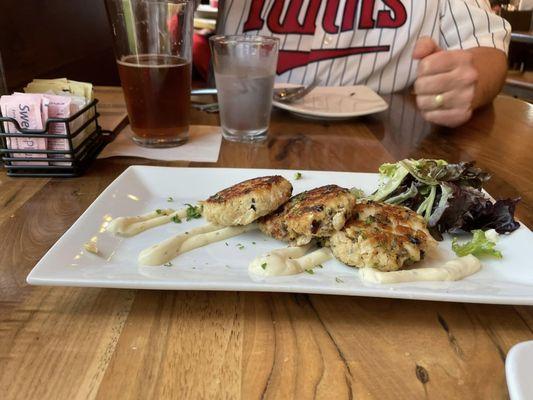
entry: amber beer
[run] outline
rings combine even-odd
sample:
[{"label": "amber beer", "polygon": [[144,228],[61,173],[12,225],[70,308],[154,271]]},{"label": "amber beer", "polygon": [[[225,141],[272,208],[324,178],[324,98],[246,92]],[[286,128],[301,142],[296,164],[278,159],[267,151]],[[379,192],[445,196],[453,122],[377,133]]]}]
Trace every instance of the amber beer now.
[{"label": "amber beer", "polygon": [[173,145],[186,140],[188,131],[189,121],[191,74],[191,67],[190,63],[176,56],[168,55],[155,55],[148,54],[126,56],[117,61],[121,81],[124,92],[131,127],[135,135],[140,139],[140,144],[161,146],[164,142]]}]

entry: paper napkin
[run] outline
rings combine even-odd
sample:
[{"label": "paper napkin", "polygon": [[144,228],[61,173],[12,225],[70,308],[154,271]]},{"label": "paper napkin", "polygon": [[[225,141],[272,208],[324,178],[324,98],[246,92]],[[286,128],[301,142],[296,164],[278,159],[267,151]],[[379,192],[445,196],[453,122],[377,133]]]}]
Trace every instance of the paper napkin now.
[{"label": "paper napkin", "polygon": [[221,128],[217,126],[195,125],[190,126],[188,142],[178,147],[157,149],[141,147],[135,144],[130,137],[131,133],[131,129],[128,124],[117,136],[114,141],[107,145],[97,158],[106,158],[118,156],[124,156],[137,157],[155,160],[169,161],[215,162],[218,160],[222,137]]}]

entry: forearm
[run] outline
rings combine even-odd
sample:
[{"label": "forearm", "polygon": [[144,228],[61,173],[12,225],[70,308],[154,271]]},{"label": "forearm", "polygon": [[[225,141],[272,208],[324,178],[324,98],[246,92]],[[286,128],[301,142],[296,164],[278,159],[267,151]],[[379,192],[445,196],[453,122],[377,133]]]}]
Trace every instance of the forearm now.
[{"label": "forearm", "polygon": [[507,58],[504,52],[500,50],[488,47],[477,47],[466,50],[473,56],[473,65],[478,73],[475,89],[474,98],[472,102],[473,110],[491,102],[501,90],[505,81],[507,70]]}]

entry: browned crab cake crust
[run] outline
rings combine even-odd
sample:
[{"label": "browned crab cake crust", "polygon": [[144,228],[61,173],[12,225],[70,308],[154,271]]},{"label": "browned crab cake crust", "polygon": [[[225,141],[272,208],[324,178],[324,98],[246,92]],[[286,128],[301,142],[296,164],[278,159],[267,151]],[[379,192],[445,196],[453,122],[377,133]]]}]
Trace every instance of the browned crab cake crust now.
[{"label": "browned crab cake crust", "polygon": [[352,215],[352,211],[355,204],[355,198],[347,189],[334,185],[327,185],[304,192],[295,196],[273,214],[261,219],[259,223],[260,229],[265,233],[277,239],[291,242],[295,245],[304,245],[308,243],[315,237],[328,237],[343,227],[346,220]]},{"label": "browned crab cake crust", "polygon": [[383,271],[393,271],[398,270],[405,266],[421,260],[426,252],[436,244],[427,229],[425,220],[419,215],[406,207],[368,201],[361,201],[354,207],[355,215],[347,221],[343,229],[330,237],[330,247],[335,257],[346,264],[355,267],[371,267]]},{"label": "browned crab cake crust", "polygon": [[292,193],[292,184],[280,175],[254,178],[239,183],[220,191],[206,200],[202,202],[203,208],[202,215],[211,223],[224,226],[246,225],[256,220],[260,217],[268,214],[275,210],[289,199]]},{"label": "browned crab cake crust", "polygon": [[262,217],[258,221],[258,225],[260,230],[267,235],[275,239],[287,242],[292,242],[296,241],[297,237],[294,232],[289,232],[286,223],[286,216],[293,204],[297,196],[294,196],[272,213]]}]

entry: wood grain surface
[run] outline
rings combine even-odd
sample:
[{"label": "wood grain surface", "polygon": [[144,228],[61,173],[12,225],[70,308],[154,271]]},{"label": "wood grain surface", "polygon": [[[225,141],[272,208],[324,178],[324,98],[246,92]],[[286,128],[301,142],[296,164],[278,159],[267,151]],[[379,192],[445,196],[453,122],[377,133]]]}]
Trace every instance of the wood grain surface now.
[{"label": "wood grain surface", "polygon": [[[131,164],[184,166],[189,164],[121,158],[98,160],[84,177],[69,179],[12,179],[0,172],[0,399],[411,399],[507,399],[504,369],[505,355],[515,343],[533,339],[533,308],[318,295],[230,292],[152,291],[28,286],[24,280],[33,266],[111,181]],[[392,107],[379,115],[343,122],[319,122],[300,119],[275,110],[268,140],[254,145],[223,142],[219,162],[189,166],[277,168],[375,172],[379,164],[407,157],[438,157],[454,161],[474,159],[494,175],[487,188],[495,197],[522,196],[517,216],[526,224],[533,227],[533,106],[508,97],[498,97],[493,105],[478,112],[469,124],[451,131],[424,123],[409,96],[395,95],[387,99]],[[193,111],[193,123],[218,125],[218,115]]]}]

